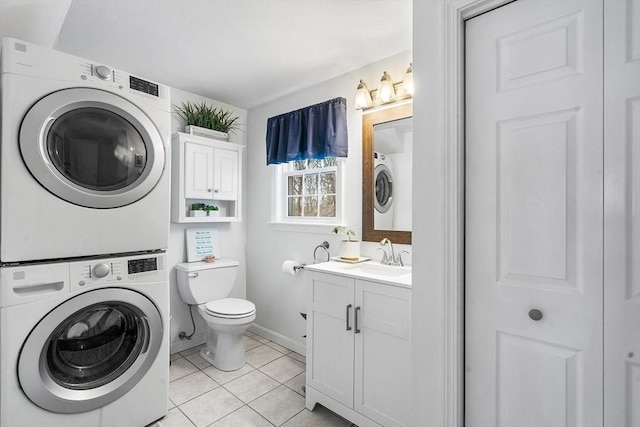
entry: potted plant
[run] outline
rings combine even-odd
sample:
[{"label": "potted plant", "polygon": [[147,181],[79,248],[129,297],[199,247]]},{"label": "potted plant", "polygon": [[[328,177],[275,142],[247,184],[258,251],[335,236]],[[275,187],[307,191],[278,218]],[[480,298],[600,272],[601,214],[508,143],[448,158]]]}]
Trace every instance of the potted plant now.
[{"label": "potted plant", "polygon": [[214,217],[219,216],[219,208],[216,206],[210,205],[206,205],[205,208],[205,210],[207,214],[207,216]]},{"label": "potted plant", "polygon": [[220,108],[209,106],[204,101],[200,103],[183,102],[180,107],[175,106],[176,112],[185,121],[185,132],[191,134],[219,139],[228,140],[229,134],[234,132],[239,129],[238,116],[233,116],[231,111]]},{"label": "potted plant", "polygon": [[356,261],[360,259],[360,241],[354,240],[351,238],[355,236],[355,231],[348,229],[343,226],[337,226],[333,228],[333,233],[337,234],[341,233],[345,235],[346,239],[341,241],[340,254],[340,258],[346,260],[352,261]]},{"label": "potted plant", "polygon": [[191,205],[190,212],[190,216],[193,217],[202,217],[206,216],[205,205],[204,203],[194,203],[192,204]]}]

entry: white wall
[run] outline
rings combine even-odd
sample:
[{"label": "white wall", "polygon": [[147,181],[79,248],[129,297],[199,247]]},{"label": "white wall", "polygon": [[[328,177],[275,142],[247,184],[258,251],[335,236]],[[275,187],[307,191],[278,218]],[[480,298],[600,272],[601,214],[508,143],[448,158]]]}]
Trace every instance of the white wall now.
[{"label": "white wall", "polygon": [[[293,259],[308,263],[313,262],[313,249],[325,240],[331,244],[332,256],[336,254],[340,238],[331,233],[331,226],[313,230],[304,227],[291,231],[284,231],[269,223],[271,219],[272,189],[272,166],[266,167],[265,140],[267,118],[338,97],[346,97],[349,140],[349,156],[346,162],[344,184],[345,200],[343,223],[357,232],[357,236],[361,237],[362,170],[361,165],[362,149],[362,112],[353,108],[353,100],[358,82],[362,78],[372,87],[376,86],[385,69],[397,81],[402,79],[411,59],[411,52],[407,51],[327,81],[321,84],[268,103],[250,110],[248,118],[248,190],[246,199],[247,245],[247,298],[256,304],[257,314],[255,325],[258,331],[279,343],[301,353],[305,353],[305,322],[298,312],[305,312],[305,271],[295,276],[281,274],[280,266],[285,259]],[[362,255],[380,257],[377,243],[362,243]],[[404,249],[411,250],[411,246],[399,245],[398,250]]]},{"label": "white wall", "polygon": [[[193,331],[188,307],[182,300],[177,290],[177,286],[175,265],[186,261],[185,230],[189,228],[216,228],[218,232],[222,257],[239,260],[240,264],[237,279],[231,297],[246,298],[246,222],[234,222],[232,223],[188,224],[171,223],[169,241],[169,247],[167,259],[170,270],[170,306],[172,317],[170,335],[172,353],[200,344],[206,340],[206,325],[194,308],[193,312],[196,325],[196,333],[190,341],[178,339],[179,331],[185,331],[188,335]],[[247,114],[246,110],[222,103],[177,89],[171,89],[171,106],[180,106],[182,102],[206,102],[210,105],[232,111],[234,115],[238,115],[241,129],[230,135],[230,142],[246,145],[246,135]],[[175,112],[172,116],[172,135],[183,130],[184,124]],[[246,182],[246,156],[243,158],[243,182]],[[246,194],[246,184],[243,189],[243,194]],[[171,167],[178,167],[174,163]],[[242,215],[246,214],[245,208]],[[172,182],[172,186],[177,184]]]},{"label": "white wall", "polygon": [[413,145],[413,248],[415,263],[413,269],[412,329],[413,349],[413,409],[411,426],[444,427],[445,402],[443,398],[444,392],[444,378],[452,373],[444,371],[443,311],[445,290],[443,284],[443,246],[445,219],[442,214],[445,201],[443,197],[444,130],[443,113],[446,107],[444,103],[443,70],[445,53],[442,48],[442,19],[445,0],[431,1],[413,1],[414,56],[414,77],[416,94],[414,98],[414,141],[425,141]]}]

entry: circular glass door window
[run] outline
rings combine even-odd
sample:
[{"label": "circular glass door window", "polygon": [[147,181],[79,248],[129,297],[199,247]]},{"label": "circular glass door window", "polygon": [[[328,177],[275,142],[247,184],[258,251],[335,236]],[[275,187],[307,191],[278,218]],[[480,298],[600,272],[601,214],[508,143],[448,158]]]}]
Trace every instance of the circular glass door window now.
[{"label": "circular glass door window", "polygon": [[79,311],[63,322],[50,336],[46,350],[46,365],[51,378],[61,386],[72,389],[90,389],[107,384],[127,370],[135,361],[148,338],[139,310],[124,303],[107,302],[94,304]]},{"label": "circular glass door window", "polygon": [[146,164],[146,148],[142,137],[136,128],[121,116],[107,110],[96,108],[79,108],[61,115],[52,125],[47,135],[46,145],[49,157],[58,171],[69,180],[79,186],[93,190],[108,191],[121,189],[129,186],[141,176]]}]

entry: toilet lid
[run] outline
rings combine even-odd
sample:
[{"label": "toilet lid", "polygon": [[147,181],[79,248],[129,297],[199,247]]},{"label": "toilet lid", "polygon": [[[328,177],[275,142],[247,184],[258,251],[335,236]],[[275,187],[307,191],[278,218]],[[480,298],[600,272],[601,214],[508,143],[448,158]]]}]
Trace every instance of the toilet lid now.
[{"label": "toilet lid", "polygon": [[251,302],[243,299],[233,298],[227,298],[208,302],[204,307],[207,313],[213,316],[225,318],[239,318],[251,316],[255,311],[255,305]]}]

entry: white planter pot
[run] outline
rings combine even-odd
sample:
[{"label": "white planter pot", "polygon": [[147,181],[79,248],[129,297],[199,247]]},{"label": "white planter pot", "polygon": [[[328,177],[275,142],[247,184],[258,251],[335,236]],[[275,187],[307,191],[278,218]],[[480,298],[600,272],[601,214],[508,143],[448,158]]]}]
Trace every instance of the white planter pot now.
[{"label": "white planter pot", "polygon": [[218,217],[220,216],[220,212],[219,210],[217,211],[207,211],[207,216],[212,217]]},{"label": "white planter pot", "polygon": [[213,130],[192,125],[186,125],[185,128],[185,133],[193,135],[205,137],[225,141],[229,141],[229,134],[227,133],[217,131]]},{"label": "white planter pot", "polygon": [[357,261],[360,257],[360,241],[352,241],[342,240],[340,248],[340,255],[341,259]]},{"label": "white planter pot", "polygon": [[190,210],[190,212],[189,216],[192,217],[204,217],[206,216],[206,212],[202,210]]}]

